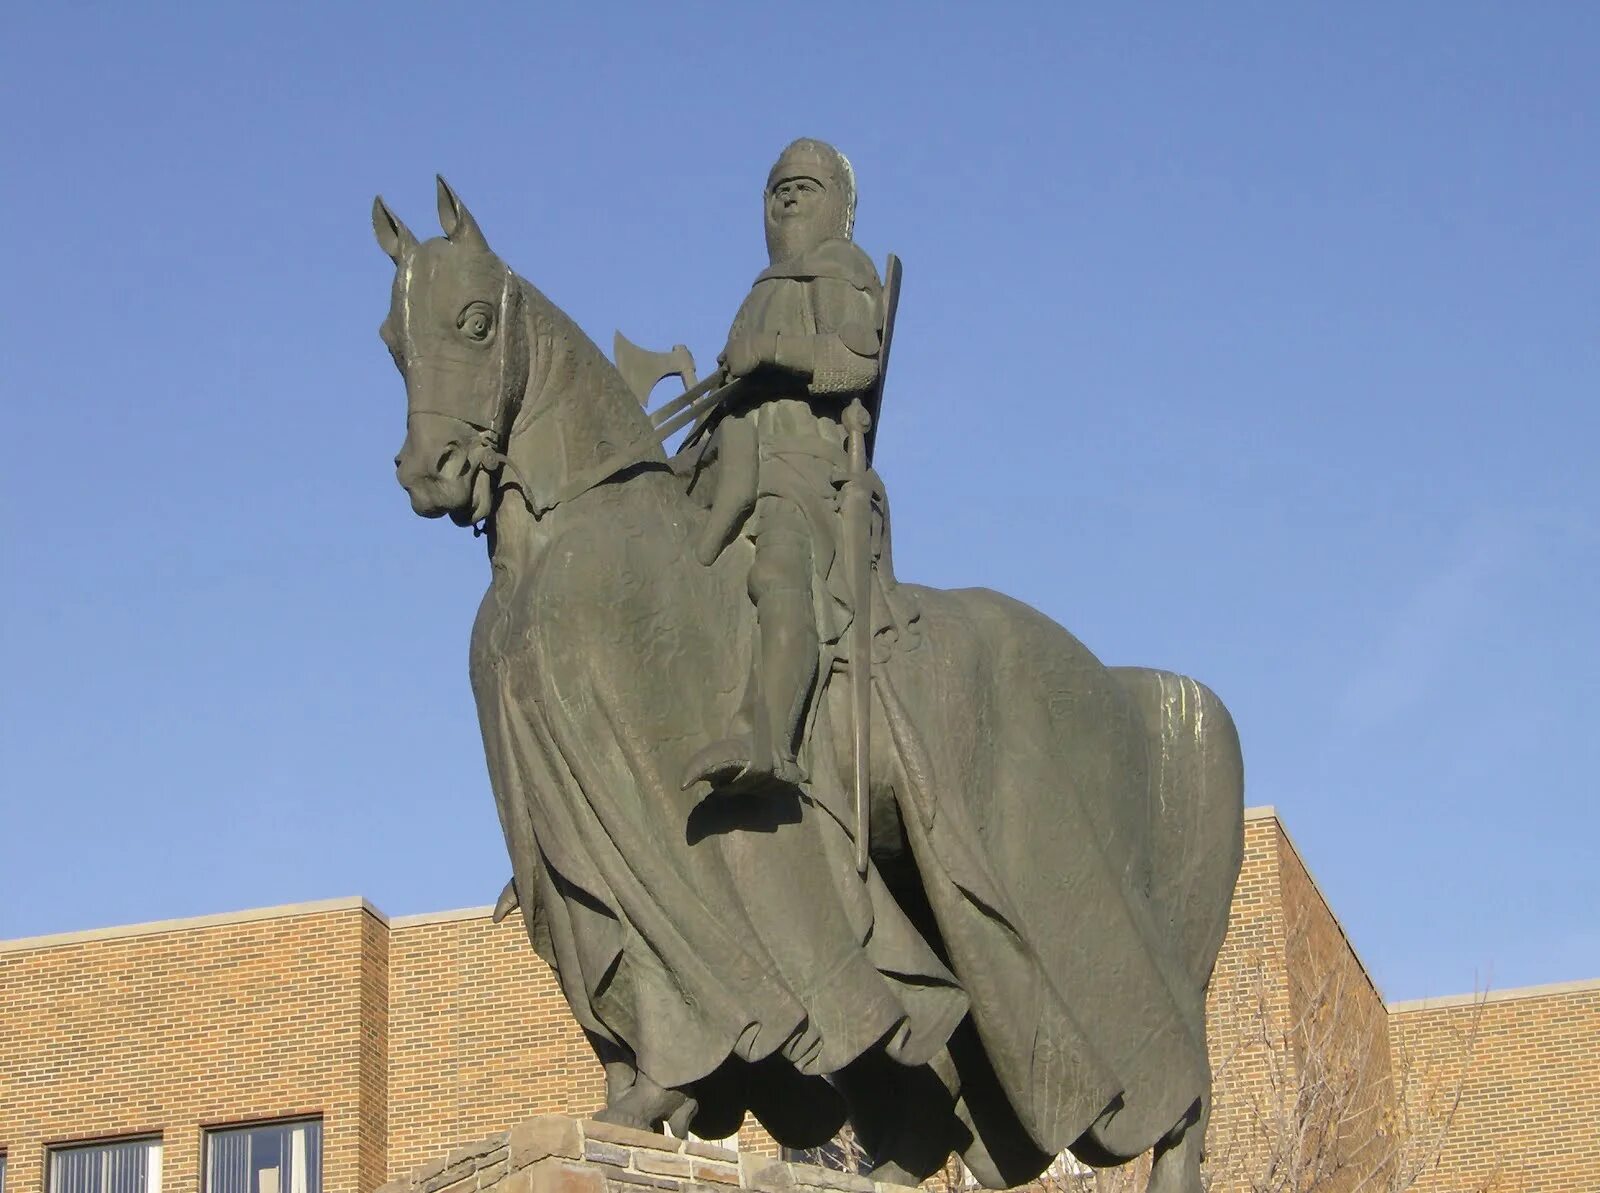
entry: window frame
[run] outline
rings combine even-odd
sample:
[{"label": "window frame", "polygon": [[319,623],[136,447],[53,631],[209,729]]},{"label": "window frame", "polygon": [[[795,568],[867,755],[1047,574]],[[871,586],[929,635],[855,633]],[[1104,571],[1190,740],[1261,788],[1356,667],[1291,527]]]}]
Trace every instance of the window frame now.
[{"label": "window frame", "polygon": [[88,1152],[99,1149],[109,1149],[138,1144],[146,1146],[144,1193],[162,1193],[164,1174],[164,1134],[160,1132],[143,1132],[127,1135],[111,1136],[47,1145],[44,1181],[45,1193],[58,1193],[58,1161],[64,1154]]},{"label": "window frame", "polygon": [[[316,1126],[315,1165],[307,1164],[307,1193],[323,1193],[324,1130],[325,1120],[321,1113],[307,1113],[278,1118],[252,1119],[240,1122],[211,1123],[203,1126],[199,1183],[199,1193],[217,1193],[213,1180],[213,1147],[218,1137],[246,1134],[265,1129],[281,1129]],[[280,1188],[280,1193],[291,1193],[287,1176]],[[284,1166],[280,1163],[280,1173]]]}]

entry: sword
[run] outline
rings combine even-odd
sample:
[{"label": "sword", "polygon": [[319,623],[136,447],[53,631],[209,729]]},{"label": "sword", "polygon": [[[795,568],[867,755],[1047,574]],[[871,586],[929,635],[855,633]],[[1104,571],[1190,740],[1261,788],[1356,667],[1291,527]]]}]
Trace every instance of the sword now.
[{"label": "sword", "polygon": [[850,657],[850,687],[853,727],[853,781],[855,804],[856,866],[859,875],[865,876],[868,866],[870,823],[869,766],[870,758],[872,616],[870,520],[872,495],[867,477],[867,439],[873,419],[858,397],[845,410],[842,421],[848,433],[849,473],[841,497],[854,608],[849,629]]},{"label": "sword", "polygon": [[849,475],[840,495],[854,610],[848,633],[850,648],[850,686],[853,726],[853,782],[855,802],[856,860],[858,874],[865,876],[869,861],[870,833],[870,754],[872,631],[871,489],[868,478],[877,415],[880,410],[900,292],[902,268],[899,258],[891,253],[887,259],[882,297],[878,378],[865,399],[853,399],[841,419],[848,434]]}]

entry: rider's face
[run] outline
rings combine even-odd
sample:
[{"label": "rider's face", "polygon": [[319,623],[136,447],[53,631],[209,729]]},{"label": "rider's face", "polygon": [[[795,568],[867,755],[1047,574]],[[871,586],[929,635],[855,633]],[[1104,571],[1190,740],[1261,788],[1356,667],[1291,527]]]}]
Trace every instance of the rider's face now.
[{"label": "rider's face", "polygon": [[796,175],[782,178],[769,189],[766,202],[766,223],[769,254],[774,262],[789,260],[813,248],[829,235],[829,196],[823,183],[814,177]]},{"label": "rider's face", "polygon": [[768,203],[770,217],[775,221],[802,219],[816,212],[820,205],[825,188],[821,181],[807,176],[796,176],[780,180],[770,191]]}]

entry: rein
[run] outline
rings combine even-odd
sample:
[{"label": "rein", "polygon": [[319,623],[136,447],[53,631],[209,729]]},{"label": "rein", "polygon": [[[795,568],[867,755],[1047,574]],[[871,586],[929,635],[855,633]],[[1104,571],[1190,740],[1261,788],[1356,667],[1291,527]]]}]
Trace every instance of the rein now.
[{"label": "rein", "polygon": [[524,498],[536,518],[541,518],[559,505],[572,500],[595,488],[630,468],[653,462],[642,452],[647,446],[654,446],[657,441],[654,434],[642,436],[588,468],[580,471],[545,502],[537,503],[528,498],[524,488]]},{"label": "rein", "polygon": [[[514,395],[515,387],[507,384],[508,355],[502,338],[500,357],[500,403],[488,428],[479,428],[482,446],[481,464],[499,475],[509,473],[529,512],[538,520],[560,505],[571,501],[631,468],[650,463],[649,452],[659,446],[662,436],[652,427],[597,462],[571,476],[550,497],[540,500],[533,497],[529,486],[505,453],[511,437],[520,432],[552,403],[548,400],[527,410],[521,409],[521,400]],[[514,289],[514,274],[507,265],[501,300],[502,323]],[[519,320],[523,325],[530,375],[523,385],[531,382],[533,352],[525,321]],[[510,429],[503,429],[509,420]]]},{"label": "rein", "polygon": [[[501,331],[496,345],[498,382],[493,410],[450,411],[414,408],[409,413],[444,417],[475,431],[477,440],[468,450],[469,463],[490,473],[497,493],[512,483],[519,491],[526,507],[536,520],[632,468],[651,463],[650,455],[667,435],[648,424],[642,432],[595,463],[578,471],[548,497],[539,499],[506,453],[511,440],[554,403],[553,397],[524,407],[524,400],[533,382],[532,367],[534,359],[532,317],[512,268],[503,264],[502,289],[497,314]],[[402,342],[410,346],[412,262],[407,261],[400,322]],[[522,350],[520,356],[513,351],[513,341],[520,337]],[[413,354],[411,361],[420,364],[423,358]]]}]

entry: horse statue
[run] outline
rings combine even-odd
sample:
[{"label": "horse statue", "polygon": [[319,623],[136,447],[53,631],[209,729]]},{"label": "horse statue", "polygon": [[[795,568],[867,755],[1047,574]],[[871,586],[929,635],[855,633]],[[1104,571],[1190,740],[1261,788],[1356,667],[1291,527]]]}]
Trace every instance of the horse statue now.
[{"label": "horse statue", "polygon": [[819,1147],[849,1122],[883,1179],[916,1184],[957,1152],[980,1183],[994,1189],[1032,1180],[1066,1149],[1093,1166],[1119,1165],[1153,1148],[1152,1191],[1197,1193],[1210,1090],[1203,1005],[1242,857],[1242,765],[1236,731],[1221,701],[1197,681],[1159,670],[1105,667],[1069,633],[1032,608],[985,589],[942,591],[897,582],[880,546],[881,581],[917,608],[916,624],[872,663],[869,866],[855,865],[849,684],[826,678],[812,701],[803,782],[732,792],[682,780],[693,757],[725,729],[741,700],[756,623],[744,586],[750,543],[737,540],[709,567],[694,558],[694,535],[707,510],[663,451],[645,410],[609,360],[570,318],[493,253],[473,216],[440,178],[441,236],[421,243],[379,198],[372,213],[378,242],[396,267],[382,336],[406,382],[408,430],[395,467],[416,514],[481,530],[492,577],[471,633],[470,670],[492,786],[514,876],[500,910],[515,906],[606,1071],[606,1121],[724,1137],[752,1112],[784,1146]]}]

